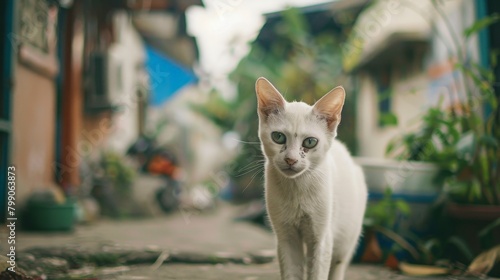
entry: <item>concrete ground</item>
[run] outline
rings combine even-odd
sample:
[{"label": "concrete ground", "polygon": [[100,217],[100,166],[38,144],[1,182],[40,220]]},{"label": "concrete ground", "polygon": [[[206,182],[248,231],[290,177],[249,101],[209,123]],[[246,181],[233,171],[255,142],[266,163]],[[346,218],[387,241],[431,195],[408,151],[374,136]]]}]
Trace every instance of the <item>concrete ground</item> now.
[{"label": "concrete ground", "polygon": [[[271,232],[259,227],[243,222],[235,222],[234,217],[238,215],[240,208],[223,204],[214,211],[210,213],[180,212],[173,215],[141,220],[126,220],[122,221],[104,220],[92,225],[78,226],[72,233],[39,233],[17,232],[17,250],[21,251],[30,247],[41,246],[45,247],[49,246],[74,245],[85,247],[97,247],[106,244],[115,244],[126,247],[137,248],[158,248],[172,251],[173,250],[208,253],[242,254],[266,250],[274,250],[274,238]],[[182,279],[195,280],[199,279],[216,280],[229,279],[240,280],[279,280],[279,273],[277,261],[265,264],[240,265],[234,264],[202,265],[178,264],[168,263],[161,265],[145,265],[109,268],[101,269],[98,279]],[[349,269],[346,279],[354,280],[417,279],[400,275],[382,267],[369,265],[352,265]],[[442,277],[437,279],[460,279],[455,277]]]},{"label": "concrete ground", "polygon": [[[172,264],[162,265],[159,269],[153,270],[149,267],[140,267],[132,268],[128,271],[120,275],[114,275],[102,279],[114,279],[118,280],[135,279],[178,279],[203,280],[280,280],[277,262],[272,263],[257,265],[237,265],[233,264],[221,265],[198,265]],[[353,265],[349,270],[346,276],[346,280],[378,280],[401,279],[414,279],[412,278],[404,277],[391,272],[377,266],[363,265]],[[447,278],[437,278],[443,280]],[[452,280],[457,278],[448,278]]]},{"label": "concrete ground", "polygon": [[205,213],[200,213],[192,211],[181,211],[172,215],[136,220],[102,220],[94,224],[78,226],[73,232],[65,233],[47,233],[19,232],[17,237],[19,241],[17,249],[22,250],[36,246],[57,246],[63,244],[68,245],[91,246],[110,244],[122,245],[128,247],[147,247],[183,251],[189,251],[205,253],[224,252],[238,254],[274,248],[274,239],[271,233],[264,229],[245,222],[235,222],[234,217],[238,215],[240,208],[231,206],[227,204],[221,204],[216,210]]}]

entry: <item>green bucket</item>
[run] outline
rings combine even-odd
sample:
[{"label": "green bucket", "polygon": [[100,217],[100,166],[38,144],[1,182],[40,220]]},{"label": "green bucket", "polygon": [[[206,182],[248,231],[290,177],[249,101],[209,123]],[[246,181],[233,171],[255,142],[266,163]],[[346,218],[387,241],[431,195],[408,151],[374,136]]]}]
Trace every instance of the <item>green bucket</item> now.
[{"label": "green bucket", "polygon": [[28,203],[25,214],[22,221],[26,229],[37,231],[69,231],[73,230],[75,223],[75,218],[76,206],[74,201],[68,200],[66,202],[61,204],[55,203],[44,203],[40,202]]}]

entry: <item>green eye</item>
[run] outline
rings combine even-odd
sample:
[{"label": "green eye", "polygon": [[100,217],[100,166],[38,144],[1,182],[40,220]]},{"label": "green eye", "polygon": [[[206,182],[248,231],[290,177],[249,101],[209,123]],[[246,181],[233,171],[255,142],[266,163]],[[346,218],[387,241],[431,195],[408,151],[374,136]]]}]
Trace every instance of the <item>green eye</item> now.
[{"label": "green eye", "polygon": [[279,144],[284,144],[286,141],[286,137],[283,133],[279,132],[272,132],[271,135],[272,140],[276,143]]},{"label": "green eye", "polygon": [[305,148],[310,149],[314,148],[317,144],[318,143],[318,139],[313,137],[308,137],[310,138],[307,138],[303,141],[302,146]]}]

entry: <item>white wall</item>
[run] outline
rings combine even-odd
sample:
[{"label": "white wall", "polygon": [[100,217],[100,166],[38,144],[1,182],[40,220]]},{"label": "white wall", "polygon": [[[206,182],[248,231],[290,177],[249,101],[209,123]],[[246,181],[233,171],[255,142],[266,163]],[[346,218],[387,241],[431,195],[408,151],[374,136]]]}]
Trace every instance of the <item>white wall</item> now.
[{"label": "white wall", "polygon": [[[130,144],[135,141],[138,135],[138,104],[136,96],[138,88],[139,81],[143,80],[145,73],[137,66],[143,64],[145,57],[144,47],[140,36],[133,26],[127,12],[120,11],[115,14],[113,19],[117,38],[117,42],[110,47],[109,52],[111,59],[121,66],[121,81],[116,81],[115,86],[118,86],[116,96],[119,102],[122,106],[120,111],[114,114],[113,119],[116,128],[107,140],[107,147],[120,152],[126,151]],[[113,75],[118,75],[116,71]]]},{"label": "white wall", "polygon": [[[423,69],[406,78],[398,77],[398,66],[393,67],[396,69],[392,75],[392,112],[396,114],[399,122],[397,126],[389,127],[380,127],[378,123],[378,104],[376,84],[371,76],[367,73],[358,74],[359,84],[359,92],[357,108],[357,134],[359,142],[359,156],[380,158],[385,157],[385,150],[389,141],[398,135],[416,129],[420,123],[420,116],[430,104],[434,104],[439,97],[435,95],[446,93],[452,86],[443,82],[445,90],[434,88],[435,81],[440,81],[444,75],[450,74],[445,71],[437,77],[430,74],[430,69],[440,69],[447,65],[452,65],[449,61],[456,51],[453,47],[449,30],[440,16],[434,13],[431,17],[438,31],[433,33],[430,39],[430,48]],[[474,1],[462,0],[446,1],[443,9],[449,18],[450,24],[457,35],[462,38],[463,30],[475,21],[475,8]],[[477,59],[478,51],[477,38],[473,37],[466,45],[471,58]],[[379,32],[377,36],[387,36],[386,32]],[[404,5],[404,1],[400,2]],[[461,44],[465,44],[462,40]]]},{"label": "white wall", "polygon": [[365,157],[375,157],[380,158],[384,157],[386,147],[390,140],[398,135],[415,127],[418,123],[419,117],[425,106],[426,88],[428,80],[424,72],[404,80],[397,81],[393,85],[393,96],[391,100],[392,111],[398,118],[398,126],[380,127],[378,123],[378,100],[375,82],[370,75],[364,74],[360,76],[360,94],[358,98],[357,109],[357,113],[358,123],[356,132],[359,140],[358,155]]}]

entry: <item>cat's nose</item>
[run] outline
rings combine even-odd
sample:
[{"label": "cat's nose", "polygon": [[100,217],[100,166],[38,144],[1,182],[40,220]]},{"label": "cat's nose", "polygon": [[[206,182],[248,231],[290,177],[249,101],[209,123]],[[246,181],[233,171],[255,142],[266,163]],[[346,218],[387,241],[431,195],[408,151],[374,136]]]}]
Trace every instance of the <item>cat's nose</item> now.
[{"label": "cat's nose", "polygon": [[291,166],[295,164],[297,161],[296,159],[286,158],[285,157],[285,162],[289,165]]}]

